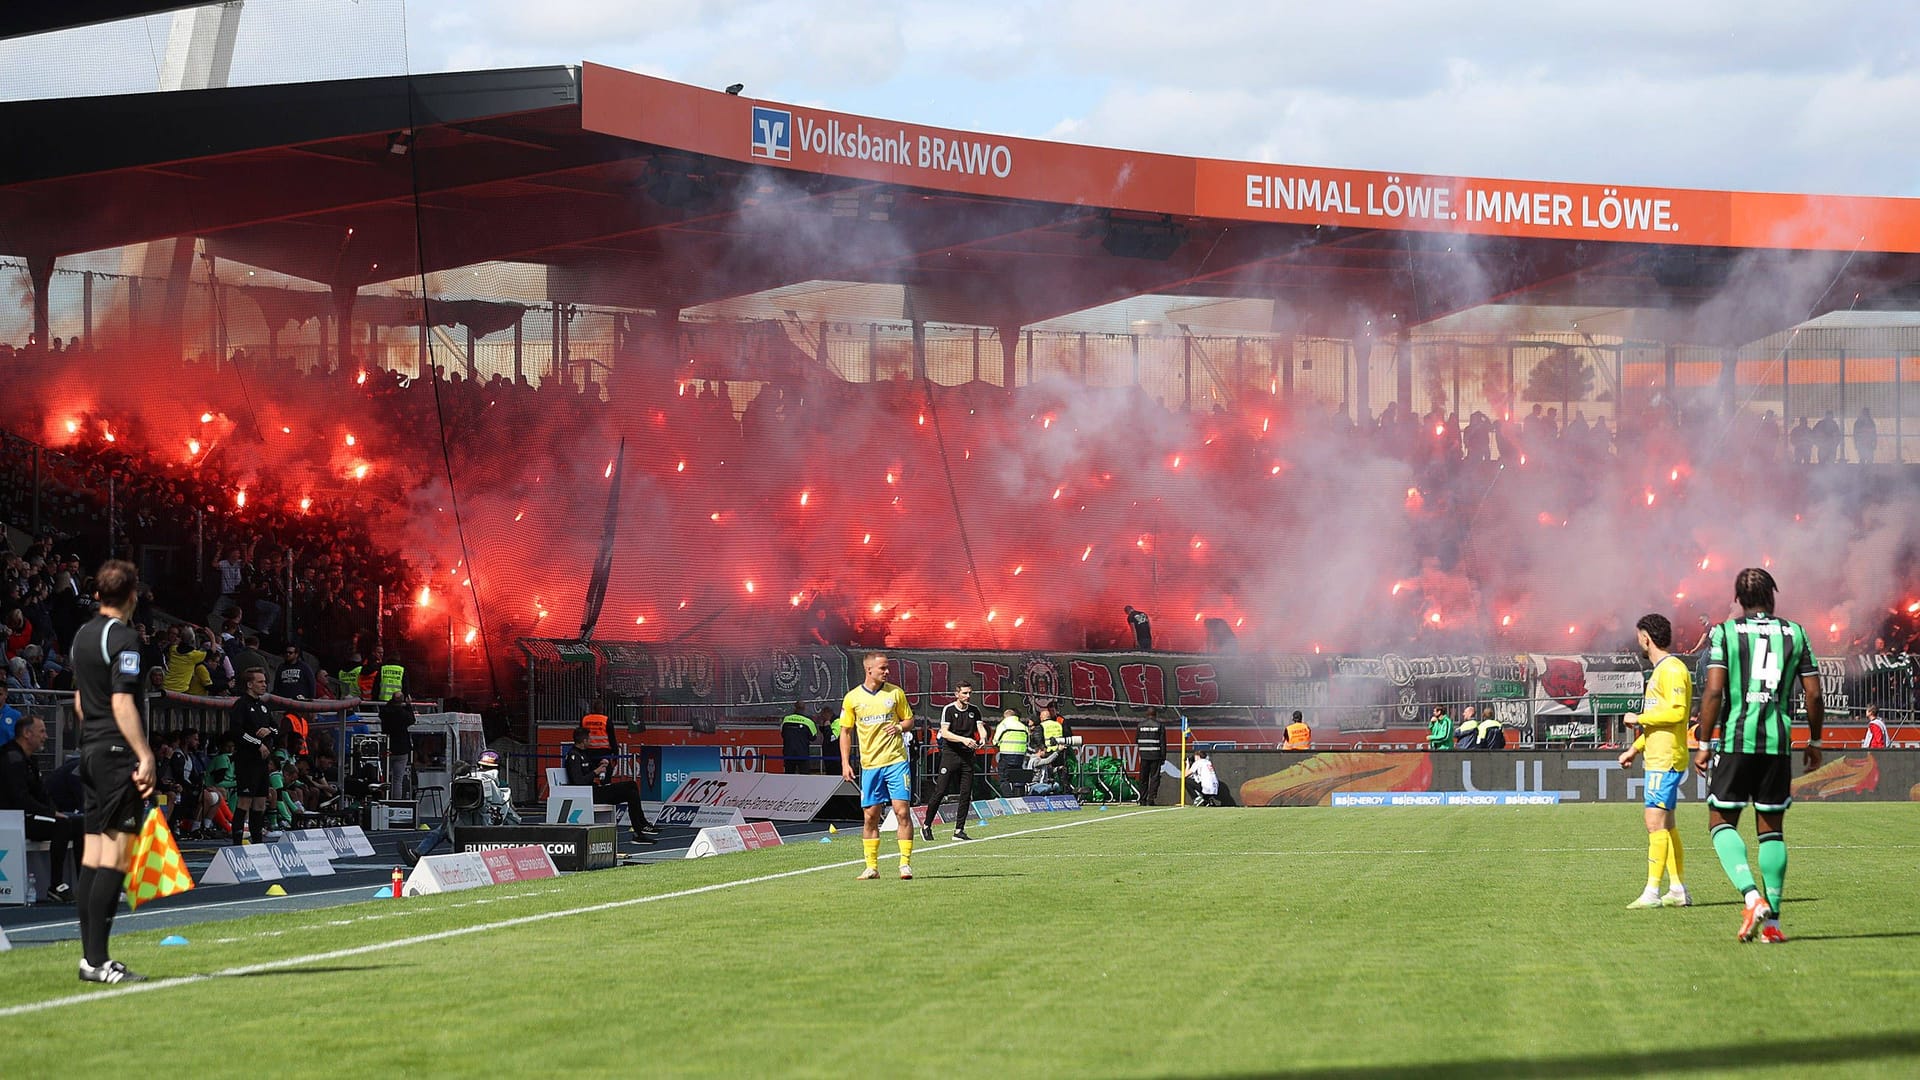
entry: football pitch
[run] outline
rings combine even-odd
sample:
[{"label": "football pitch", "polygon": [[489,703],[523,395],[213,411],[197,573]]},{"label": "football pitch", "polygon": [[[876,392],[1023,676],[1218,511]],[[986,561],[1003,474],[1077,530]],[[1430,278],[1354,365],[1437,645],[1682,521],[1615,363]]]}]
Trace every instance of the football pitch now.
[{"label": "football pitch", "polygon": [[0,1032],[9,1076],[221,1075],[1208,1076],[1843,1076],[1920,1074],[1920,924],[1914,918],[1920,844],[1912,804],[1818,805],[1792,812],[1784,946],[1735,943],[1740,907],[1706,841],[1704,808],[1684,803],[1680,815],[1696,908],[1625,911],[1644,882],[1645,836],[1638,806],[1088,811],[994,819],[968,844],[919,844],[911,883],[897,880],[888,837],[881,881],[858,882],[858,831],[835,840],[455,894],[277,914],[185,928],[189,947],[159,947],[159,932],[116,935],[114,954],[156,981],[136,987],[87,988],[75,981],[75,943],[0,953]]}]

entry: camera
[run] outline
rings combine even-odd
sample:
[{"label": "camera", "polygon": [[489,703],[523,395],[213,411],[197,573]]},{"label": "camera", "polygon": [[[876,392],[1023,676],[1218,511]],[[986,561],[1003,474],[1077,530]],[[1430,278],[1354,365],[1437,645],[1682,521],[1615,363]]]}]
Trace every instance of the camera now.
[{"label": "camera", "polygon": [[1077,735],[1064,736],[1063,744],[1070,747],[1079,747],[1084,745],[1084,737]]}]

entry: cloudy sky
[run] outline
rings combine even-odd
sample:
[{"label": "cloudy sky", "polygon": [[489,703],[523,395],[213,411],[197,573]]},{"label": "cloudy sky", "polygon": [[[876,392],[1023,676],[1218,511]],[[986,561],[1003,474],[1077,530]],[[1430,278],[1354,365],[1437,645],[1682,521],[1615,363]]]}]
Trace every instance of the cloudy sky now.
[{"label": "cloudy sky", "polygon": [[[1909,0],[1617,0],[1613,3],[1372,0],[1342,4],[1280,0],[967,0],[542,0],[246,0],[235,60],[235,83],[594,61],[714,87],[741,80],[754,96],[928,124],[1159,151],[1316,165],[1597,182],[1920,196],[1920,7]],[[152,90],[170,16],[0,44],[0,97]]]}]

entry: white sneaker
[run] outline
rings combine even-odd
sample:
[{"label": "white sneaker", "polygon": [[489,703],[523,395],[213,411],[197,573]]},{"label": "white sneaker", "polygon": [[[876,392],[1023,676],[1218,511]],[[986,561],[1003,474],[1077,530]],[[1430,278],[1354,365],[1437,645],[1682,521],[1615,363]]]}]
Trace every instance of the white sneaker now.
[{"label": "white sneaker", "polygon": [[913,880],[913,874],[908,864],[902,862],[899,867],[899,875],[902,880]]},{"label": "white sneaker", "polygon": [[877,868],[868,867],[857,876],[856,880],[875,880],[880,876]]},{"label": "white sneaker", "polygon": [[1661,899],[1661,905],[1668,907],[1687,907],[1692,906],[1691,898],[1684,886],[1680,885],[1675,885],[1670,887],[1668,891]]},{"label": "white sneaker", "polygon": [[1630,910],[1657,908],[1662,906],[1662,899],[1656,887],[1647,887],[1635,901],[1626,906]]}]

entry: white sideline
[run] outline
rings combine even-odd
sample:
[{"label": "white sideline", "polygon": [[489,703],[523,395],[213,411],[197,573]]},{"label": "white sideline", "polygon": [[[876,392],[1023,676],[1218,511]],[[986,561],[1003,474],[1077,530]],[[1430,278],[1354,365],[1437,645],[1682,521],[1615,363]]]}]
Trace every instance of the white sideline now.
[{"label": "white sideline", "polygon": [[[200,983],[224,977],[237,977],[355,956],[556,919],[635,906],[864,864],[861,858],[645,896],[525,916],[337,950],[231,968],[222,971],[115,986],[111,988],[0,1008],[0,1018],[25,1015],[61,1007]],[[1071,822],[986,836],[974,841],[925,847],[921,851],[934,851],[957,847],[973,846],[998,840],[1179,809],[1175,807],[1156,807],[1094,817]]]}]

